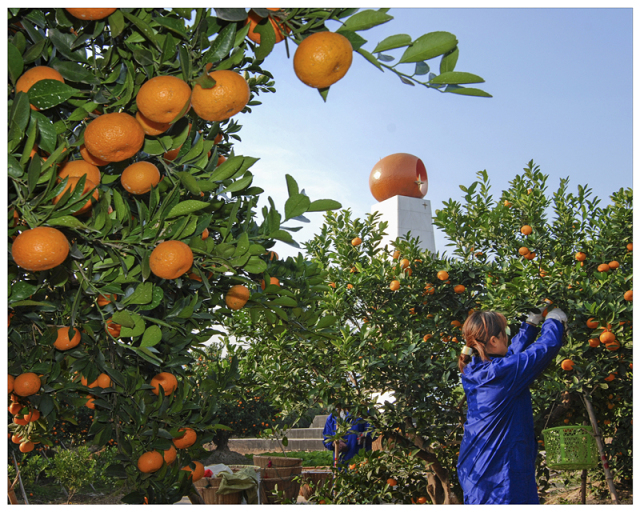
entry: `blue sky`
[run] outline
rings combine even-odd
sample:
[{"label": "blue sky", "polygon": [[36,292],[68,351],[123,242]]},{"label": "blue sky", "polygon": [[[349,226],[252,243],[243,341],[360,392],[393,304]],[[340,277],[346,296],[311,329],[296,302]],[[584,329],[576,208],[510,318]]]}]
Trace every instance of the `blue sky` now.
[{"label": "blue sky", "polygon": [[[264,103],[254,108],[252,113],[235,116],[243,127],[235,153],[261,158],[253,168],[255,180],[282,210],[287,196],[284,174],[291,174],[312,199],[333,198],[363,218],[376,202],[368,188],[369,172],[378,159],[396,152],[413,153],[425,162],[429,179],[428,198],[434,211],[447,199],[463,197],[459,185],[469,185],[481,170],[487,169],[496,197],[532,158],[549,177],[549,192],[555,191],[561,178],[570,177],[570,190],[588,184],[606,205],[610,194],[622,187],[632,187],[632,76],[632,8],[577,8],[398,8],[389,10],[394,20],[360,34],[369,42],[363,47],[370,51],[387,36],[406,32],[414,38],[431,31],[448,31],[458,36],[460,55],[456,69],[480,75],[486,82],[480,86],[494,98],[465,97],[402,84],[392,72],[381,72],[356,53],[348,74],[331,88],[326,104],[315,90],[305,85],[294,76],[292,59],[296,44],[290,44],[291,59],[287,59],[284,43],[278,44],[263,66],[274,74],[277,93],[258,97]],[[293,237],[300,242],[310,239],[322,224],[322,213],[307,215],[312,221]],[[279,242],[275,249],[282,256],[295,255],[299,250]],[[445,251],[445,238],[436,231],[436,250]],[[438,72],[438,58],[428,62]],[[399,58],[401,50],[389,53]]]}]

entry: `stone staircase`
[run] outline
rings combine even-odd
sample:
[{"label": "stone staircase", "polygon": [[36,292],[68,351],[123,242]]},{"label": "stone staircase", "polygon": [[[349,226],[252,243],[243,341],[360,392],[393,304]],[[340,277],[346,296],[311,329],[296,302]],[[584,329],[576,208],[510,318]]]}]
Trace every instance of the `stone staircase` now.
[{"label": "stone staircase", "polygon": [[[293,428],[286,432],[288,440],[288,446],[283,448],[286,452],[299,451],[321,451],[326,449],[323,444],[323,438],[322,434],[326,420],[329,415],[316,415],[310,427],[306,428]],[[272,439],[246,438],[231,438],[228,442],[228,446],[230,450],[243,454],[256,454],[268,452],[277,452],[283,449],[278,440]]]}]

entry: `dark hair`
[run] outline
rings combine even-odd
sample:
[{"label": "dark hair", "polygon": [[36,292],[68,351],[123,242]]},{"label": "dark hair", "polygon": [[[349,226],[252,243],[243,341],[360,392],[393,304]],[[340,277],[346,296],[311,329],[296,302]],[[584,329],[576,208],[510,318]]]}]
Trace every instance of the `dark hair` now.
[{"label": "dark hair", "polygon": [[[479,355],[483,362],[490,360],[486,353],[486,349],[485,344],[494,336],[506,335],[507,320],[501,313],[490,311],[477,311],[468,316],[462,328],[463,337],[465,341],[465,345],[473,349],[475,354]],[[460,354],[458,361],[458,365],[461,372],[464,372],[464,369],[471,360],[471,356]]]}]

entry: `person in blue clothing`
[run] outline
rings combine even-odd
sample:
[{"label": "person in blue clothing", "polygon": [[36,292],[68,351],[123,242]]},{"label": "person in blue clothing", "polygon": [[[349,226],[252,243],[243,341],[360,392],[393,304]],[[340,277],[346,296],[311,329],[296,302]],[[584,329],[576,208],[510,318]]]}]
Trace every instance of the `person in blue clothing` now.
[{"label": "person in blue clothing", "polygon": [[[364,447],[366,451],[370,451],[372,447],[372,441],[371,433],[367,431],[370,425],[360,418],[353,418],[347,409],[337,406],[335,412],[329,415],[325,423],[323,434],[323,443],[326,448],[334,453],[337,442],[338,454],[338,463],[345,463],[357,454]],[[350,423],[350,429],[346,435],[336,441],[331,441],[331,437],[336,435],[339,418]]]},{"label": "person in blue clothing", "polygon": [[[567,315],[557,308],[548,313],[545,319],[542,314],[530,314],[510,343],[506,334],[507,322],[503,314],[487,311],[473,312],[462,325],[465,345],[459,358],[462,384],[467,398],[468,410],[457,464],[458,476],[464,495],[464,504],[539,504],[535,474],[535,463],[537,448],[534,432],[533,413],[529,387],[559,352],[567,323]],[[544,320],[542,328],[536,326]]]}]

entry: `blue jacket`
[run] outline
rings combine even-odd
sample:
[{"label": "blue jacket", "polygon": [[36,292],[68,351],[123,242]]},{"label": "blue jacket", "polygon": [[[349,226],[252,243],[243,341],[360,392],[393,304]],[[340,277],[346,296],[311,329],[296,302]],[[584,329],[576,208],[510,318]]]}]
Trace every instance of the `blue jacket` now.
[{"label": "blue jacket", "polygon": [[[347,443],[347,450],[339,453],[339,463],[343,463],[349,460],[356,455],[361,448],[365,448],[367,451],[371,450],[372,444],[371,433],[365,433],[370,425],[360,418],[354,419],[347,413],[347,421],[351,421],[351,427],[348,434],[342,438]],[[323,443],[328,450],[334,451],[333,441],[326,439],[335,435],[337,430],[337,418],[331,413],[326,421],[323,433],[324,440]],[[359,438],[363,439],[359,444]]]},{"label": "blue jacket", "polygon": [[474,356],[463,372],[461,378],[467,399],[468,409],[457,467],[459,481],[463,490],[465,504],[539,504],[535,474],[535,461],[537,453],[537,445],[535,441],[531,397],[529,387],[560,351],[564,327],[560,321],[548,320],[543,323],[539,339],[533,344],[539,329],[523,322],[519,332],[512,340],[507,353],[504,357],[491,356],[492,361],[484,362],[478,356]]}]

